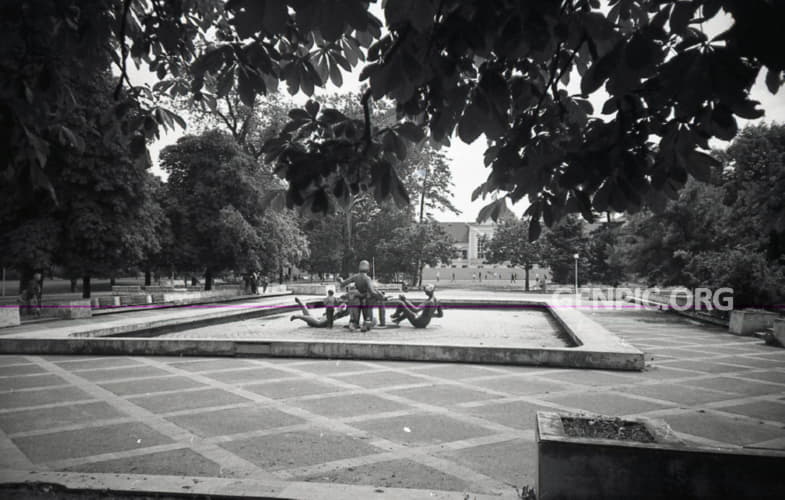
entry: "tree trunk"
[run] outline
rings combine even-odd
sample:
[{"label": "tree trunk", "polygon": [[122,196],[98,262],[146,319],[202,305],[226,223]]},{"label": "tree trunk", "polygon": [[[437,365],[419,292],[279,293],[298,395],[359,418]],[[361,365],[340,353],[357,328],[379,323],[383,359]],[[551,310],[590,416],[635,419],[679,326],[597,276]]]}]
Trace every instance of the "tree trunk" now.
[{"label": "tree trunk", "polygon": [[341,274],[347,276],[352,274],[354,256],[353,237],[353,230],[352,226],[353,218],[352,211],[355,201],[353,197],[346,210],[345,215],[346,232],[343,253]]},{"label": "tree trunk", "polygon": [[526,265],[525,267],[524,265],[525,275],[525,291],[530,291],[529,276],[529,274],[530,266]]},{"label": "tree trunk", "polygon": [[29,284],[33,277],[34,272],[30,267],[26,266],[20,269],[19,290],[18,294],[21,295],[27,288]]},{"label": "tree trunk", "polygon": [[76,293],[78,280],[77,278],[71,278],[70,281],[70,292],[72,293]]},{"label": "tree trunk", "polygon": [[151,272],[148,268],[145,272],[144,285],[147,286],[151,286],[152,284],[152,274]]},{"label": "tree trunk", "polygon": [[116,279],[113,275],[111,278],[110,276],[110,286],[112,287],[116,285]]},{"label": "tree trunk", "polygon": [[205,273],[205,278],[204,291],[208,291],[212,290],[213,284],[213,277],[211,269],[207,269]]},{"label": "tree trunk", "polygon": [[90,276],[83,276],[82,281],[83,282],[82,289],[82,297],[86,299],[91,297],[91,280]]}]

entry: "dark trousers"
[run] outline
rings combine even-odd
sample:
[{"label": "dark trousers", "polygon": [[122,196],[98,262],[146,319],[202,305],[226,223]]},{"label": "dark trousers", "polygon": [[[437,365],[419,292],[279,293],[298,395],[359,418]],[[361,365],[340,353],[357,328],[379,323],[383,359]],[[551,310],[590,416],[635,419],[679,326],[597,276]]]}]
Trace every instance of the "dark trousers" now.
[{"label": "dark trousers", "polygon": [[334,313],[334,308],[330,306],[328,306],[325,311],[327,320],[327,325],[328,329],[333,327],[334,319],[335,311]]}]

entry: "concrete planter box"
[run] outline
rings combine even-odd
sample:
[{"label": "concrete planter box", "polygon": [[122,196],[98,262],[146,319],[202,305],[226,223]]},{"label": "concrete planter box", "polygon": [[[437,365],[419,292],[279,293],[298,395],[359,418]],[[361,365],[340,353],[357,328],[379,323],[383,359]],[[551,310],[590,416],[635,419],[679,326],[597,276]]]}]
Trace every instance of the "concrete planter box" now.
[{"label": "concrete planter box", "polygon": [[100,308],[119,307],[121,304],[121,297],[116,295],[111,296],[101,296],[97,298],[98,307]]},{"label": "concrete planter box", "polygon": [[779,318],[774,320],[773,325],[773,331],[772,333],[775,339],[778,341],[781,346],[785,347],[785,318]]},{"label": "concrete planter box", "polygon": [[271,284],[273,283],[269,284],[267,288],[266,293],[270,294],[271,293],[282,293],[287,292],[287,285],[285,284]]},{"label": "concrete planter box", "polygon": [[775,319],[781,317],[777,314],[769,311],[754,309],[745,309],[743,310],[735,310],[731,312],[729,327],[729,331],[734,334],[739,335],[748,336],[752,335],[756,332],[765,330],[772,327]]},{"label": "concrete planter box", "polygon": [[582,418],[599,418],[599,416],[544,412],[538,412],[536,429],[537,453],[537,487],[539,500],[568,499],[706,499],[727,498],[736,500],[749,499],[781,498],[785,487],[785,453],[776,451],[738,448],[719,448],[687,445],[677,438],[665,422],[642,418],[624,419],[643,425],[655,439],[652,443],[614,440],[570,437],[564,431],[561,417]]},{"label": "concrete planter box", "polygon": [[63,319],[79,319],[92,317],[92,307],[90,299],[82,299],[55,303],[51,309],[54,315]]},{"label": "concrete planter box", "polygon": [[13,326],[17,326],[21,323],[20,319],[19,306],[17,305],[4,305],[0,307],[0,328],[5,327]]}]

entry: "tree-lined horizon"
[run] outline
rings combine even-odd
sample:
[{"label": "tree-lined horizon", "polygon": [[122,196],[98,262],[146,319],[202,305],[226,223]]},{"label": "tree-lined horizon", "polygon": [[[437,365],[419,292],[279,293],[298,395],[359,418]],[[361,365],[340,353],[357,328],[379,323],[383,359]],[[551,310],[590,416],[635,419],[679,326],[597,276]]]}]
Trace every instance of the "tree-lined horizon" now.
[{"label": "tree-lined horizon", "polygon": [[[506,202],[527,199],[526,221],[530,240],[575,214],[592,221],[595,213],[664,211],[691,178],[709,181],[720,160],[708,149],[711,139],[732,140],[738,132],[737,118],[753,119],[764,115],[748,94],[760,74],[773,94],[780,90],[785,68],[780,20],[785,18],[785,3],[762,0],[536,0],[526,1],[386,0],[379,20],[362,0],[82,0],[24,0],[0,5],[0,157],[4,186],[14,194],[4,198],[3,237],[12,237],[9,263],[37,269],[50,263],[46,255],[71,255],[72,272],[89,278],[79,258],[91,256],[96,272],[123,258],[150,263],[165,255],[154,245],[159,238],[153,226],[134,229],[133,234],[111,239],[111,230],[96,236],[117,210],[125,212],[131,222],[156,219],[165,208],[143,203],[145,189],[159,193],[154,183],[116,175],[112,163],[119,157],[129,172],[150,174],[147,146],[163,130],[186,124],[164,104],[184,101],[229,134],[239,149],[268,179],[261,211],[298,207],[317,214],[343,214],[341,267],[345,269],[366,232],[380,221],[355,218],[353,206],[366,199],[376,208],[361,213],[370,216],[412,210],[406,217],[426,224],[428,203],[445,205],[437,148],[457,139],[469,143],[484,137],[489,176],[473,195],[493,199],[479,215],[496,219],[506,214]],[[366,88],[350,102],[309,102],[302,108],[241,116],[277,92],[313,94],[315,87],[342,86],[344,73],[358,69]],[[231,203],[218,219],[248,224],[246,233],[225,236],[247,248],[222,248],[238,263],[248,248],[260,249],[248,215]],[[157,75],[153,87],[131,85],[126,72],[135,63]],[[83,95],[85,80],[115,73],[97,101]],[[52,216],[65,210],[70,218],[86,207],[82,231],[63,231],[63,220]],[[99,205],[69,204],[75,187],[89,185]],[[731,18],[729,29],[710,39],[702,26],[721,15]],[[115,204],[134,194],[123,207],[103,207],[101,197],[116,190]],[[72,177],[73,162],[81,167],[91,154],[93,171]],[[593,109],[588,97],[603,92],[609,96],[601,109]],[[35,231],[18,234],[20,219]],[[413,175],[411,165],[434,163]],[[569,80],[580,80],[577,93]],[[374,113],[387,105],[389,113]]]}]

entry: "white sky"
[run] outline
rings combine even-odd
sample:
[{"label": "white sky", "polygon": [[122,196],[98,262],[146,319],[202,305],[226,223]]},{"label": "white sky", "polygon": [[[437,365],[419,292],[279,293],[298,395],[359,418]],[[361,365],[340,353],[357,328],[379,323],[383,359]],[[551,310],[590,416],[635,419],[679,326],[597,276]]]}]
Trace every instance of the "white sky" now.
[{"label": "white sky", "polygon": [[[445,150],[450,162],[454,185],[454,205],[463,212],[459,215],[448,213],[437,213],[433,215],[440,221],[474,221],[479,210],[490,200],[471,202],[471,194],[475,188],[485,180],[489,172],[483,162],[483,155],[486,145],[483,136],[467,145],[454,136],[451,146]],[[785,122],[785,88],[773,96],[764,85],[765,70],[762,70],[751,92],[751,98],[760,102],[765,114],[760,120],[779,122]],[[344,73],[343,86],[337,89],[329,82],[326,88],[316,88],[315,98],[328,94],[344,92],[357,92],[361,85],[358,78],[363,65],[358,65],[351,74]],[[175,142],[189,131],[178,130],[164,135],[149,148],[154,164],[154,172],[161,174],[158,165],[158,154],[162,148]],[[157,80],[154,75],[142,69],[137,70],[131,62],[129,66],[129,77],[136,84],[153,83]],[[730,25],[730,19],[717,17],[704,28],[710,37],[721,32]],[[589,97],[597,115],[607,97],[604,92],[600,91]],[[512,208],[519,216],[525,209],[527,203],[523,200]],[[290,98],[297,104],[303,104],[308,98],[301,93]],[[383,18],[377,4],[372,6],[375,16]],[[578,78],[574,78],[570,90],[577,93]],[[280,90],[283,96],[290,97],[282,84]],[[750,121],[738,119],[740,127]],[[715,142],[714,146],[723,147],[723,142]]]}]

